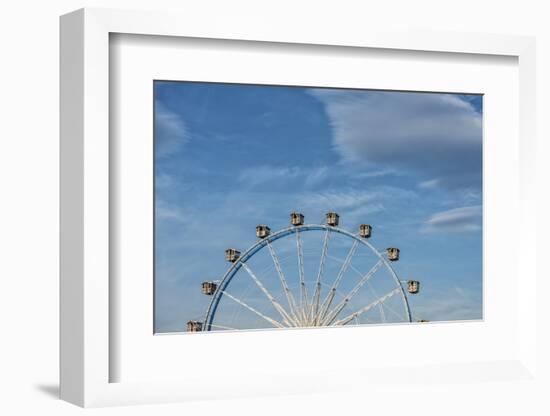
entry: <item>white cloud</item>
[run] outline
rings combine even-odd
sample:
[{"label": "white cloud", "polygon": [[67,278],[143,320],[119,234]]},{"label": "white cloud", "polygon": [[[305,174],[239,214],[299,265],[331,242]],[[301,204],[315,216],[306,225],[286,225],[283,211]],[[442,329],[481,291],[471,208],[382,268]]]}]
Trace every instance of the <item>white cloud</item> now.
[{"label": "white cloud", "polygon": [[401,173],[392,169],[385,168],[385,169],[372,170],[354,174],[354,177],[357,178],[361,179],[368,178],[374,178],[386,176],[397,176],[401,175]]},{"label": "white cloud", "polygon": [[166,157],[175,153],[180,150],[183,145],[189,140],[189,134],[188,129],[183,119],[176,113],[168,109],[161,103],[157,101],[155,105],[155,145],[156,155],[159,157]]},{"label": "white cloud", "polygon": [[155,204],[155,214],[156,220],[168,220],[180,222],[186,222],[186,216],[182,209],[176,206],[170,204],[162,200],[157,200]]},{"label": "white cloud", "polygon": [[369,214],[385,211],[387,207],[417,198],[417,194],[415,192],[387,186],[379,187],[381,186],[367,190],[360,188],[349,188],[336,191],[316,192],[310,192],[299,195],[295,203],[296,209],[308,212],[315,212],[322,215],[328,211],[335,211],[339,213],[346,224],[357,224],[362,222],[367,218]]},{"label": "white cloud", "polygon": [[329,170],[325,166],[310,168],[279,166],[262,165],[243,169],[239,176],[239,181],[251,187],[275,181],[288,180],[299,178],[306,186],[313,186],[319,183],[327,177]]},{"label": "white cloud", "polygon": [[434,179],[423,181],[418,184],[418,188],[423,189],[433,189],[437,188],[440,184],[440,180],[436,178],[437,179]]},{"label": "white cloud", "polygon": [[[427,319],[431,321],[442,321],[463,320],[482,319],[482,292],[481,288],[460,286],[455,286],[441,287],[437,289],[424,287],[424,297],[419,298],[414,300],[413,315],[414,319]],[[454,279],[458,282],[463,281],[463,279]]]},{"label": "white cloud", "polygon": [[349,166],[342,166],[338,169],[331,169],[327,166],[306,167],[294,166],[279,166],[261,165],[257,166],[247,167],[241,170],[238,179],[244,186],[253,187],[269,183],[296,180],[307,188],[311,188],[323,183],[323,181],[329,178],[342,177],[352,179],[366,179],[392,175],[398,177],[401,173],[392,169],[379,169],[363,171],[358,171]]},{"label": "white cloud", "polygon": [[444,94],[402,93],[376,91],[360,94],[354,92],[324,89],[314,89],[309,92],[323,103],[333,131],[333,146],[345,162],[379,166],[386,168],[400,170],[408,170],[428,178],[438,177],[438,185],[449,188],[457,188],[479,186],[481,182],[481,149],[482,141],[481,116],[470,103],[454,95]]},{"label": "white cloud", "polygon": [[311,169],[306,173],[305,178],[305,186],[312,186],[317,185],[327,178],[329,171],[328,167],[324,166],[317,168]]},{"label": "white cloud", "polygon": [[285,167],[287,166],[277,167],[262,165],[243,169],[239,176],[239,181],[249,185],[253,186],[283,178],[294,178],[302,174],[299,167]]},{"label": "white cloud", "polygon": [[155,184],[156,188],[161,189],[167,189],[169,190],[177,185],[173,177],[170,175],[162,173],[157,173],[155,179]]},{"label": "white cloud", "polygon": [[481,223],[482,209],[480,204],[475,206],[472,206],[457,208],[433,214],[426,222],[423,229],[424,232],[464,232],[477,231],[481,229]]},{"label": "white cloud", "polygon": [[321,192],[320,193],[308,194],[303,198],[302,205],[307,208],[311,208],[322,207],[326,210],[354,210],[361,206],[365,207],[369,206],[369,211],[374,209],[377,211],[383,208],[383,206],[380,201],[379,195],[372,193],[366,193],[363,191],[353,190],[343,191]]}]

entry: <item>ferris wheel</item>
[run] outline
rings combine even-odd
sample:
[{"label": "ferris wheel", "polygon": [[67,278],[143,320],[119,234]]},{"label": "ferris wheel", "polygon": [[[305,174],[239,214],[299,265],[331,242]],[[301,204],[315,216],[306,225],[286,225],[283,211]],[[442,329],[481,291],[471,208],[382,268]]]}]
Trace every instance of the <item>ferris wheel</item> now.
[{"label": "ferris wheel", "polygon": [[393,246],[379,252],[369,241],[374,230],[370,224],[361,224],[356,234],[339,227],[340,218],[336,212],[326,213],[324,224],[306,224],[302,213],[292,212],[290,216],[290,226],[272,233],[268,225],[257,225],[256,230],[257,241],[244,252],[231,248],[225,249],[225,259],[231,264],[220,280],[202,281],[201,292],[211,298],[203,320],[191,320],[187,322],[187,332],[265,328],[295,328],[336,326],[396,322],[413,322],[408,297],[419,292],[420,284],[419,280],[400,280],[391,263],[399,260],[400,250]]}]

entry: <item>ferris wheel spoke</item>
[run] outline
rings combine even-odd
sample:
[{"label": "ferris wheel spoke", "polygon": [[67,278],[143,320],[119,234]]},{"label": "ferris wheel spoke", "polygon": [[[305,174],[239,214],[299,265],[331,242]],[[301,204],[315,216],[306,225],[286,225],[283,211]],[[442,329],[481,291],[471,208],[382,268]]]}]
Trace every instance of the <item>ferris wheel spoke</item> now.
[{"label": "ferris wheel spoke", "polygon": [[[379,304],[381,319],[384,324],[387,320],[386,314],[386,310],[387,310],[395,315],[401,320],[403,317],[387,304]],[[379,298],[378,294],[377,293],[372,287],[369,280],[367,283],[369,290],[375,298]],[[399,287],[396,288],[399,289]]]},{"label": "ferris wheel spoke", "polygon": [[397,312],[392,308],[388,305],[384,305],[385,310],[388,310],[390,312],[400,320],[401,320],[403,319],[403,315]]},{"label": "ferris wheel spoke", "polygon": [[386,316],[382,302],[380,305],[379,303],[379,307],[381,320],[383,323],[386,323]]},{"label": "ferris wheel spoke", "polygon": [[310,320],[312,321],[313,325],[317,325],[317,320],[319,309],[320,300],[321,292],[321,284],[325,266],[325,261],[327,257],[328,244],[330,237],[330,230],[326,229],[325,233],[319,266],[319,269],[317,277],[315,287],[315,291],[312,300],[310,315]]},{"label": "ferris wheel spoke", "polygon": [[245,262],[241,262],[242,267],[246,270],[249,275],[260,289],[266,296],[269,300],[273,306],[279,313],[288,326],[296,326],[299,324],[294,321],[282,306],[267,289],[261,282],[257,276]]},{"label": "ferris wheel spoke", "polygon": [[337,321],[332,324],[334,326],[345,325],[357,317],[368,311],[374,307],[384,302],[396,294],[401,290],[399,288],[395,288],[390,292],[378,299],[364,307],[353,313]]},{"label": "ferris wheel spoke", "polygon": [[280,328],[284,328],[283,324],[270,317],[258,311],[257,310],[236,297],[225,291],[221,291],[221,293],[247,309],[255,314],[259,316],[276,327]]},{"label": "ferris wheel spoke", "polygon": [[279,259],[273,247],[268,240],[267,246],[271,256],[277,272],[278,276],[286,296],[289,307],[290,313],[295,323],[299,322],[299,319],[297,315],[297,309],[296,302],[292,293],[288,285],[285,277],[281,267]]},{"label": "ferris wheel spoke", "polygon": [[302,318],[304,323],[307,322],[308,301],[307,290],[305,282],[304,271],[304,263],[302,242],[300,234],[300,231],[296,231],[296,241],[298,260],[299,277],[301,289],[301,304],[300,306]]},{"label": "ferris wheel spoke", "polygon": [[341,267],[336,279],[333,284],[329,290],[329,292],[322,305],[319,314],[317,318],[318,321],[323,321],[325,318],[328,312],[336,294],[339,285],[344,275],[351,263],[351,262],[359,243],[357,240],[354,240],[353,244],[348,253],[344,262]]},{"label": "ferris wheel spoke", "polygon": [[327,313],[327,317],[323,320],[323,325],[330,325],[337,317],[349,302],[358,292],[364,284],[368,282],[373,275],[378,271],[383,264],[383,260],[379,260],[367,273],[363,275],[359,282],[356,285],[345,297],[333,310]]},{"label": "ferris wheel spoke", "polygon": [[355,239],[342,266],[339,272],[339,274],[335,283],[334,286],[337,287],[347,270],[351,263],[353,257],[357,249],[359,242]]},{"label": "ferris wheel spoke", "polygon": [[363,277],[363,272],[359,271],[357,268],[352,265],[350,265],[349,268],[351,270],[357,274],[357,275],[361,277],[362,275]]},{"label": "ferris wheel spoke", "polygon": [[227,330],[239,330],[238,328],[234,328],[220,325],[210,324],[210,328],[211,327]]}]

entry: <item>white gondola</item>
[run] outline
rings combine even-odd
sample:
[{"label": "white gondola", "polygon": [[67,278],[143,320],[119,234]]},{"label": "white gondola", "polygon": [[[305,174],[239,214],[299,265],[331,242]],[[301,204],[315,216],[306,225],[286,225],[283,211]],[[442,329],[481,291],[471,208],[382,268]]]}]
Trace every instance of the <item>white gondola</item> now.
[{"label": "white gondola", "polygon": [[361,224],[359,228],[359,233],[360,237],[365,238],[370,238],[372,234],[372,229],[371,225],[367,224]]},{"label": "white gondola", "polygon": [[337,213],[333,212],[329,212],[327,213],[326,214],[326,224],[330,226],[338,226],[339,222],[339,216]]},{"label": "white gondola", "polygon": [[394,247],[389,247],[391,248],[387,248],[387,252],[388,260],[391,261],[398,261],[399,259],[399,255],[400,251],[399,249]]},{"label": "white gondola", "polygon": [[419,291],[420,285],[420,281],[410,280],[407,283],[408,289],[408,293],[413,294],[417,294]]},{"label": "white gondola", "polygon": [[291,223],[293,226],[300,226],[304,224],[304,215],[300,213],[294,212],[293,211],[290,215]]},{"label": "white gondola", "polygon": [[235,249],[231,248],[225,250],[225,254],[226,260],[233,263],[237,261],[239,258],[241,254],[241,252]]},{"label": "white gondola", "polygon": [[202,330],[202,326],[203,326],[202,322],[198,321],[188,321],[187,324],[187,332],[201,332]]},{"label": "white gondola", "polygon": [[214,295],[214,292],[215,294],[217,288],[217,284],[214,282],[204,281],[206,282],[202,282],[201,285],[202,293],[209,296]]},{"label": "white gondola", "polygon": [[271,231],[269,227],[266,225],[259,225],[257,226],[256,227],[256,236],[259,238],[265,238],[269,236]]}]

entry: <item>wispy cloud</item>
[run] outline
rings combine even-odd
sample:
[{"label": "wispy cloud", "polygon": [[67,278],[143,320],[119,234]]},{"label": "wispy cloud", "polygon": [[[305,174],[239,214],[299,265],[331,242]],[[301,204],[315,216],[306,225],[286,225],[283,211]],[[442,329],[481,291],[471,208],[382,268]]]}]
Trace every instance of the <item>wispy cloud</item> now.
[{"label": "wispy cloud", "polygon": [[324,166],[318,168],[310,169],[307,173],[305,179],[305,186],[314,186],[319,184],[323,182],[327,177],[329,173],[328,167]]},{"label": "wispy cloud", "polygon": [[338,179],[345,179],[346,181],[378,178],[388,176],[398,176],[402,174],[394,169],[376,169],[358,170],[348,165],[343,165],[337,169],[326,166],[305,167],[299,166],[279,166],[262,165],[258,166],[247,167],[241,170],[238,178],[240,182],[251,187],[271,183],[277,181],[290,181],[295,179],[299,179],[299,184],[303,184],[306,187],[313,187],[323,183],[327,178]]},{"label": "wispy cloud", "polygon": [[[414,307],[413,311],[415,319],[427,319],[433,321],[468,320],[477,319],[482,319],[482,289],[476,285],[464,286],[453,286],[449,285],[448,287],[440,287],[436,289],[425,289],[429,292],[422,297],[414,301]],[[458,282],[464,281],[464,279],[454,279]]]},{"label": "wispy cloud", "polygon": [[301,201],[303,206],[310,209],[319,207],[326,210],[345,211],[356,210],[362,207],[369,212],[379,211],[383,209],[383,205],[381,199],[377,194],[356,190],[349,190],[345,191],[322,192],[313,194],[307,194]]},{"label": "wispy cloud", "polygon": [[167,157],[179,151],[184,144],[189,141],[189,132],[185,122],[178,114],[168,109],[161,103],[158,100],[155,105],[155,148],[157,157]]},{"label": "wispy cloud", "polygon": [[295,166],[276,166],[263,165],[259,166],[255,166],[243,169],[239,176],[239,181],[248,186],[255,186],[275,181],[285,181],[300,178],[303,183],[307,186],[313,186],[323,181],[326,177],[328,173],[328,168],[324,166],[311,168],[307,168]]},{"label": "wispy cloud", "polygon": [[283,178],[294,178],[302,174],[301,169],[297,167],[293,167],[283,166],[279,167],[263,165],[243,169],[239,176],[239,181],[249,185],[253,186]]},{"label": "wispy cloud", "polygon": [[178,185],[172,176],[164,173],[157,173],[155,176],[155,187],[158,189],[169,189],[174,186]]},{"label": "wispy cloud", "polygon": [[395,170],[386,168],[385,169],[369,170],[362,172],[354,174],[355,179],[356,178],[362,179],[369,178],[377,178],[385,176],[398,176],[401,174]]},{"label": "wispy cloud", "polygon": [[438,178],[437,186],[454,189],[475,186],[479,187],[481,182],[481,153],[482,139],[481,116],[475,109],[471,103],[454,95],[442,94],[403,93],[376,91],[365,93],[324,89],[314,89],[309,92],[323,103],[333,131],[333,147],[347,163],[351,163],[371,165],[400,170],[406,170],[425,178]]},{"label": "wispy cloud", "polygon": [[481,229],[481,223],[482,209],[480,204],[475,206],[472,206],[457,208],[433,214],[426,222],[423,229],[424,232],[466,232],[477,231]]},{"label": "wispy cloud", "polygon": [[333,190],[302,194],[296,200],[297,207],[307,212],[317,212],[322,214],[330,210],[338,212],[345,220],[345,224],[357,224],[362,222],[371,214],[385,211],[389,207],[398,204],[402,204],[417,198],[417,194],[413,191],[387,186],[380,186],[366,190],[361,188],[349,188],[338,190]]},{"label": "wispy cloud", "polygon": [[433,189],[438,188],[440,184],[440,180],[436,178],[434,179],[432,179],[420,182],[418,185],[418,188],[423,189]]},{"label": "wispy cloud", "polygon": [[165,201],[157,199],[155,206],[155,214],[156,220],[166,220],[173,221],[182,222],[182,223],[186,221],[186,216],[182,209],[174,205],[170,204]]}]

